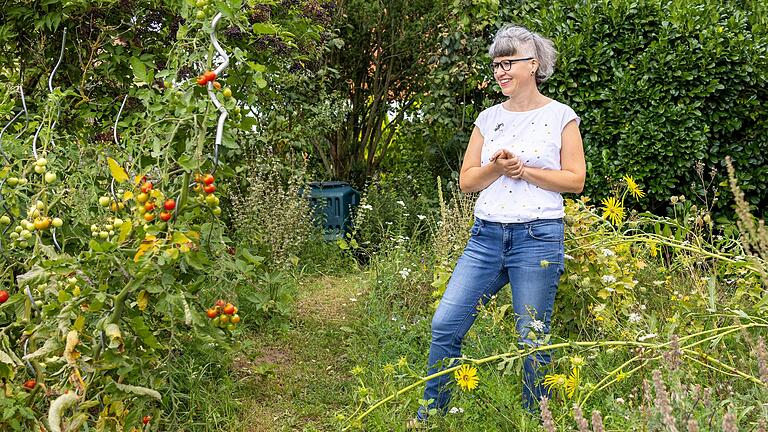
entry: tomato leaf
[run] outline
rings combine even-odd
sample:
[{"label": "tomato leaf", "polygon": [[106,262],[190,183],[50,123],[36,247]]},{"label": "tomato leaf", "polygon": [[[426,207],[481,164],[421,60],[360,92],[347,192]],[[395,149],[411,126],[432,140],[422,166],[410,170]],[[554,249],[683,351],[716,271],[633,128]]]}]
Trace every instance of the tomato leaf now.
[{"label": "tomato leaf", "polygon": [[162,349],[164,348],[158,341],[155,336],[146,324],[141,316],[137,316],[131,319],[131,325],[144,344],[152,348],[157,349]]},{"label": "tomato leaf", "polygon": [[107,159],[111,175],[118,183],[122,183],[128,180],[129,177],[125,170],[112,158],[108,157]]}]

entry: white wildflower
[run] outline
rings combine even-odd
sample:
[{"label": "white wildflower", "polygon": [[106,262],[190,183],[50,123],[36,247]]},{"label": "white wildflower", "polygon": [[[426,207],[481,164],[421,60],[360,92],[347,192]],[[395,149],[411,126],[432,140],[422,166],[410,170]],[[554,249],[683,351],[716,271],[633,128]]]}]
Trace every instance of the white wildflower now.
[{"label": "white wildflower", "polygon": [[642,342],[646,340],[655,338],[658,335],[655,333],[650,333],[643,336],[641,336],[637,339]]},{"label": "white wildflower", "polygon": [[403,279],[407,279],[411,272],[411,269],[407,267],[405,268],[404,268],[398,272],[401,276]]},{"label": "white wildflower", "polygon": [[626,401],[622,398],[616,398],[615,401],[617,404],[624,404],[625,402]]},{"label": "white wildflower", "polygon": [[417,217],[419,220],[423,220],[426,219],[426,216],[422,215],[417,215]]},{"label": "white wildflower", "polygon": [[602,255],[607,257],[614,256],[615,256],[615,252],[612,251],[612,250],[605,248],[604,247],[601,251]]},{"label": "white wildflower", "polygon": [[463,413],[464,411],[464,409],[459,407],[452,407],[449,411],[450,414],[456,414]]},{"label": "white wildflower", "polygon": [[399,200],[397,201],[396,202],[396,203],[404,207],[406,206],[404,202],[405,201]]},{"label": "white wildflower", "polygon": [[601,279],[603,283],[610,284],[615,283],[617,279],[616,278],[615,276],[611,275],[603,275]]},{"label": "white wildflower", "polygon": [[642,317],[639,313],[633,312],[631,314],[630,312],[628,319],[630,323],[638,323],[638,322],[642,321]]},{"label": "white wildflower", "polygon": [[374,208],[370,205],[366,204],[360,206],[362,210],[363,209],[367,210],[371,210]]},{"label": "white wildflower", "polygon": [[568,254],[564,254],[565,259],[570,260],[574,260],[574,257]]},{"label": "white wildflower", "polygon": [[534,319],[531,323],[531,327],[534,331],[539,332],[543,332],[545,327],[544,323],[540,320]]}]

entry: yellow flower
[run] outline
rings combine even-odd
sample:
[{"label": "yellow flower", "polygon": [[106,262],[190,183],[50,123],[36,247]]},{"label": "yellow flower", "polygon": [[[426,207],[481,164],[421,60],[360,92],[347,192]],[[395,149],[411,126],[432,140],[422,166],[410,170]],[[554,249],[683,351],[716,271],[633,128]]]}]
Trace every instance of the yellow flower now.
[{"label": "yellow flower", "polygon": [[388,363],[383,366],[382,370],[385,375],[391,375],[395,373],[395,367],[393,364],[389,363]]},{"label": "yellow flower", "polygon": [[610,197],[602,200],[603,208],[603,218],[611,221],[615,225],[619,225],[622,221],[624,217],[624,208],[618,200],[614,197]]},{"label": "yellow flower", "polygon": [[628,175],[624,175],[624,180],[626,181],[629,192],[636,198],[642,198],[645,194],[632,177]]},{"label": "yellow flower", "polygon": [[579,368],[583,366],[585,362],[584,358],[576,355],[577,356],[572,356],[570,359],[571,365],[576,368]]},{"label": "yellow flower", "polygon": [[408,364],[408,362],[407,357],[403,356],[401,356],[396,364],[397,366],[397,367],[401,368],[407,366]]},{"label": "yellow flower", "polygon": [[463,390],[470,391],[474,389],[478,386],[479,380],[477,374],[477,370],[475,367],[467,365],[462,365],[459,369],[454,372],[454,376],[459,386]]},{"label": "yellow flower", "polygon": [[578,368],[574,367],[571,374],[566,380],[564,388],[569,399],[573,397],[575,393],[578,388],[580,380],[580,373]]},{"label": "yellow flower", "polygon": [[562,374],[553,374],[549,375],[546,375],[542,384],[547,387],[550,392],[554,389],[561,389],[566,385],[567,379],[566,375]]}]

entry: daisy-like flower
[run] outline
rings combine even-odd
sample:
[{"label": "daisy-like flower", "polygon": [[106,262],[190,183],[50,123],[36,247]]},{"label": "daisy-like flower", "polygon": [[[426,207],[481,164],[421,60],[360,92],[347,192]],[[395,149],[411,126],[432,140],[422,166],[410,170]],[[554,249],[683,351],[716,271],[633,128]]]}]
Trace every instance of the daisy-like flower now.
[{"label": "daisy-like flower", "polygon": [[614,197],[610,197],[601,201],[603,207],[603,218],[610,221],[615,225],[619,225],[623,221],[624,215],[624,208],[618,200]]},{"label": "daisy-like flower", "polygon": [[477,375],[477,370],[474,366],[470,366],[465,364],[460,367],[459,369],[454,372],[454,376],[459,386],[462,390],[469,391],[473,390],[477,387],[479,383],[479,379]]},{"label": "daisy-like flower", "polygon": [[630,323],[638,323],[642,321],[642,317],[639,313],[633,312],[629,314],[628,319]]},{"label": "daisy-like flower", "polygon": [[570,357],[570,361],[571,365],[575,368],[579,368],[583,366],[585,363],[585,359],[582,357],[577,355],[573,355],[575,356]]},{"label": "daisy-like flower", "polygon": [[417,217],[419,220],[423,220],[426,219],[426,216],[422,215],[418,214],[420,215],[417,215]]},{"label": "daisy-like flower", "polygon": [[616,282],[617,280],[615,276],[611,275],[603,275],[601,279],[603,283],[607,284],[611,284]]},{"label": "daisy-like flower", "polygon": [[626,174],[623,178],[627,184],[627,187],[630,193],[636,198],[642,198],[645,194],[632,177]]},{"label": "daisy-like flower", "polygon": [[569,399],[573,397],[575,393],[579,386],[580,380],[580,372],[579,368],[574,367],[570,375],[566,379],[564,387],[566,394]]},{"label": "daisy-like flower", "polygon": [[533,320],[532,320],[530,325],[533,330],[537,332],[543,332],[545,328],[545,324],[540,320],[535,319]]},{"label": "daisy-like flower", "polygon": [[565,374],[549,374],[551,375],[546,375],[543,381],[543,385],[548,388],[549,392],[555,389],[561,389],[565,386],[568,379]]}]

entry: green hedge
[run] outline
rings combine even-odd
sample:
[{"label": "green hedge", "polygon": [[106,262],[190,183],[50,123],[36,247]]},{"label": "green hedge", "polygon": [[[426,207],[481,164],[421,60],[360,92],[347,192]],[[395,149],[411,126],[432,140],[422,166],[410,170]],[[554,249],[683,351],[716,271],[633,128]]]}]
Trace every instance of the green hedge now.
[{"label": "green hedge", "polygon": [[[698,160],[705,164],[704,179],[709,182],[711,167],[719,170],[714,185],[723,192],[725,176],[724,160],[729,154],[734,160],[742,187],[761,213],[768,202],[768,140],[768,40],[766,28],[768,9],[762,2],[680,1],[593,1],[557,0],[543,8],[539,2],[504,3],[456,1],[455,5],[456,20],[447,31],[435,74],[436,94],[440,84],[455,95],[454,106],[446,110],[445,98],[438,105],[426,99],[424,105],[440,112],[427,120],[438,130],[451,130],[443,125],[459,125],[461,117],[500,101],[496,85],[477,91],[477,83],[491,78],[483,67],[489,60],[485,51],[497,28],[507,22],[518,23],[553,39],[559,52],[555,75],[542,86],[542,92],[572,106],[580,114],[588,167],[586,193],[594,197],[608,196],[613,181],[629,173],[649,191],[644,204],[657,211],[671,195],[687,194],[700,190],[701,182],[695,168]],[[462,79],[444,79],[458,72]],[[730,205],[731,199],[721,199],[720,205]]]}]

